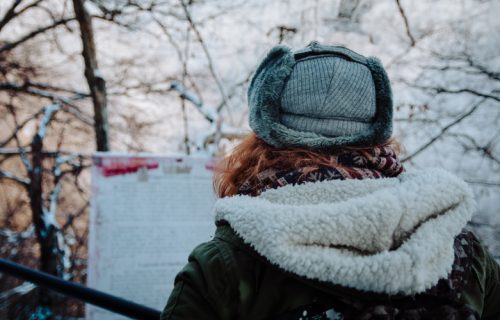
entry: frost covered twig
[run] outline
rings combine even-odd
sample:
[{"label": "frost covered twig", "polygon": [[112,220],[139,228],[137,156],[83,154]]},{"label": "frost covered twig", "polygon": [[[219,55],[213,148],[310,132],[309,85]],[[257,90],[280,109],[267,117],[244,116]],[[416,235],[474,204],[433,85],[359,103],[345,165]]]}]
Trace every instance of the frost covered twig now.
[{"label": "frost covered twig", "polygon": [[2,292],[0,292],[0,308],[1,310],[4,306],[4,305],[9,298],[14,295],[22,295],[26,294],[30,292],[37,287],[33,284],[28,282],[25,282],[20,285],[6,291]]},{"label": "frost covered twig", "polygon": [[17,243],[19,238],[20,239],[25,239],[29,238],[33,235],[34,231],[34,229],[33,225],[30,225],[27,230],[20,232],[16,232],[9,229],[3,228],[5,229],[0,229],[0,236],[7,238],[7,242],[12,243]]},{"label": "frost covered twig", "polygon": [[243,129],[225,125],[222,121],[220,115],[215,108],[205,105],[197,95],[187,90],[179,82],[172,82],[171,89],[177,91],[181,98],[185,99],[191,102],[197,109],[211,124],[210,128],[204,133],[199,135],[196,140],[197,149],[205,149],[211,140],[213,144],[217,145],[220,138],[241,138],[247,134]]},{"label": "frost covered twig", "polygon": [[24,187],[26,187],[29,185],[30,181],[29,179],[22,177],[16,175],[8,171],[0,169],[0,179],[5,178],[3,179],[8,179],[12,181],[14,181],[20,184]]},{"label": "frost covered twig", "polygon": [[197,95],[192,92],[188,91],[181,83],[175,81],[170,84],[170,89],[178,92],[180,97],[189,101],[194,105],[197,109],[205,118],[205,119],[211,123],[216,122],[219,117],[219,115],[215,109],[207,107]]}]

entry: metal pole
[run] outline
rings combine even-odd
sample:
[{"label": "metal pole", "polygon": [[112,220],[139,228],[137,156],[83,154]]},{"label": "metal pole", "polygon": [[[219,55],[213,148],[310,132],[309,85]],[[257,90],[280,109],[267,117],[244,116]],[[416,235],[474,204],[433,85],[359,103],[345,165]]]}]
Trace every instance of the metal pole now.
[{"label": "metal pole", "polygon": [[8,274],[15,277],[23,279],[34,284],[80,300],[82,301],[125,316],[136,319],[152,320],[156,320],[160,319],[160,311],[99,291],[82,285],[61,279],[46,273],[34,270],[13,262],[0,258],[0,272]]}]

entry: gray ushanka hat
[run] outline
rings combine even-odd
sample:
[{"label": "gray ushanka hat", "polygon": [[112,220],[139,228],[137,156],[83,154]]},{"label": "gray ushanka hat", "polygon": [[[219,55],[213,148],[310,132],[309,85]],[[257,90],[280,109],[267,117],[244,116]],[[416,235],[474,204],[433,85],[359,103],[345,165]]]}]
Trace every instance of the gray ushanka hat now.
[{"label": "gray ushanka hat", "polygon": [[392,133],[392,97],[389,79],[380,61],[373,57],[365,57],[341,46],[328,46],[313,42],[306,47],[293,53],[287,46],[277,46],[272,48],[255,72],[248,91],[249,111],[249,125],[259,138],[276,147],[304,147],[312,149],[326,149],[345,146],[366,146],[375,145],[387,141]]}]

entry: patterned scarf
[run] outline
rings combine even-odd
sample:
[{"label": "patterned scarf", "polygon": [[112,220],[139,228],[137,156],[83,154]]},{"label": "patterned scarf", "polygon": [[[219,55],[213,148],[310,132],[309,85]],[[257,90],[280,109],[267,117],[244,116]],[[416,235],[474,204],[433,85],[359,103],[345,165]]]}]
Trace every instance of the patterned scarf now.
[{"label": "patterned scarf", "polygon": [[304,167],[293,170],[282,170],[275,168],[268,169],[262,172],[248,180],[240,186],[238,193],[244,195],[257,196],[266,190],[273,189],[290,184],[301,184],[307,182],[312,182],[328,180],[362,179],[373,178],[395,177],[404,171],[402,163],[400,162],[394,149],[389,146],[375,147],[369,151],[345,150],[337,154],[332,155],[332,162],[336,165],[328,166]]}]

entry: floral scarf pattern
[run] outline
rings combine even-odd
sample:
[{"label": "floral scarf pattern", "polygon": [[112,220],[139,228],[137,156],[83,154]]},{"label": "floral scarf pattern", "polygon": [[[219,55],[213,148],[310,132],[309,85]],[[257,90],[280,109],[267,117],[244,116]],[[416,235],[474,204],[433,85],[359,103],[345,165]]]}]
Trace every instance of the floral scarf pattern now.
[{"label": "floral scarf pattern", "polygon": [[333,166],[322,166],[297,168],[291,171],[289,170],[269,169],[248,180],[240,186],[238,194],[257,196],[266,190],[281,187],[290,184],[301,184],[307,182],[312,182],[328,180],[362,179],[373,178],[395,177],[404,171],[402,163],[400,162],[394,149],[389,146],[375,147],[368,152],[364,151],[346,150],[336,155],[333,155]]}]

